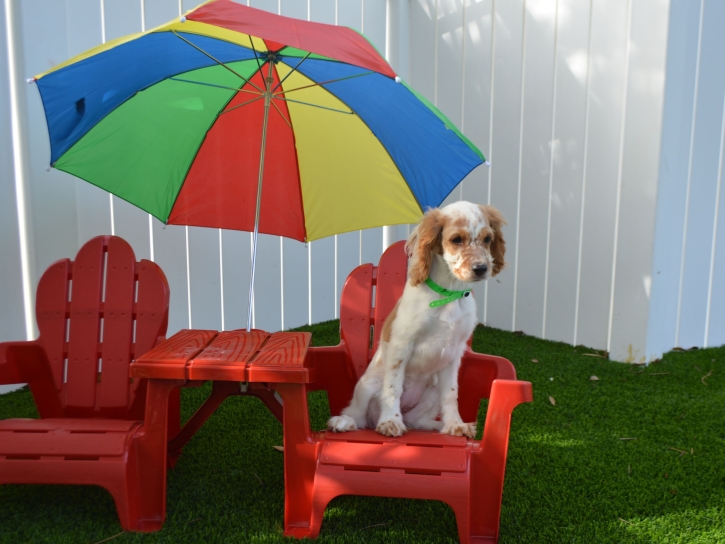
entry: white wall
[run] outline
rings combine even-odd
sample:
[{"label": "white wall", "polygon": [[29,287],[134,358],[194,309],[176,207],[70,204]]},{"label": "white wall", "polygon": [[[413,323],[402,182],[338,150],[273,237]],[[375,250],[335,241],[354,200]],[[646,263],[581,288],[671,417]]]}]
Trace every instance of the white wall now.
[{"label": "white wall", "polygon": [[660,190],[658,195],[652,287],[651,314],[647,352],[652,359],[676,346],[685,348],[722,345],[725,341],[725,206],[722,185],[723,147],[725,143],[725,67],[722,62],[725,38],[721,28],[725,17],[725,4],[716,0],[672,0],[663,124],[662,151],[660,163]]},{"label": "white wall", "polygon": [[411,0],[411,83],[438,106],[483,150],[493,165],[469,176],[455,196],[499,206],[507,219],[508,269],[486,289],[479,319],[496,327],[610,351],[617,360],[642,360],[647,336],[650,281],[669,2],[665,0],[479,0]]},{"label": "white wall", "polygon": [[[496,327],[610,351],[612,359],[635,361],[653,358],[675,345],[713,345],[725,342],[725,282],[725,221],[717,221],[720,208],[725,78],[718,59],[724,37],[716,29],[725,16],[717,0],[249,0],[252,6],[304,19],[351,26],[364,32],[382,52],[386,50],[398,72],[449,116],[492,162],[491,168],[479,167],[448,197],[494,204],[506,214],[509,268],[477,294],[481,321]],[[62,172],[47,169],[49,152],[46,127],[36,87],[22,84],[19,115],[27,135],[21,142],[28,173],[17,176],[8,93],[1,93],[0,108],[0,243],[7,258],[0,265],[0,278],[13,288],[1,293],[0,340],[27,336],[23,306],[16,177],[27,184],[30,215],[24,225],[29,235],[29,282],[34,290],[40,272],[56,259],[73,254],[90,236],[113,231],[131,242],[139,258],[153,258],[165,269],[172,287],[171,333],[183,327],[236,328],[245,326],[250,253],[250,234],[163,225],[132,206]],[[383,248],[382,228],[304,243],[260,235],[255,312],[255,326],[275,330],[338,317],[339,292],[349,271],[362,262],[376,262]],[[195,5],[195,0],[3,0],[16,11],[20,66],[13,74],[8,67],[7,43],[0,44],[0,85],[4,89],[97,43],[163,23]],[[408,229],[398,226],[389,237],[404,238]]]}]

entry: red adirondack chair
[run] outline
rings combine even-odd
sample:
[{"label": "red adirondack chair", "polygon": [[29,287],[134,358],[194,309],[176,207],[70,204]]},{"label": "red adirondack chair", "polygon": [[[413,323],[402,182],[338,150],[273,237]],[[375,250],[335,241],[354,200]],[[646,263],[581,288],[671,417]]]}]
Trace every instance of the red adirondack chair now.
[{"label": "red adirondack chair", "polygon": [[[511,415],[517,404],[532,401],[531,383],[517,380],[514,366],[505,358],[475,353],[469,349],[464,356],[459,377],[459,411],[464,421],[476,421],[480,399],[489,399],[482,441],[427,431],[409,431],[399,438],[389,438],[368,429],[345,433],[309,433],[305,401],[297,399],[302,408],[285,416],[285,451],[293,447],[297,455],[290,455],[286,471],[286,534],[301,537],[318,535],[325,507],[332,498],[345,494],[441,500],[450,505],[455,513],[461,542],[497,542]],[[332,415],[338,415],[352,397],[355,384],[368,365],[380,340],[383,323],[402,293],[406,279],[407,259],[402,241],[390,247],[382,256],[378,268],[369,263],[356,268],[347,279],[341,297],[341,341],[338,346],[311,348],[316,380],[307,390],[321,389],[327,392]],[[296,401],[293,392],[279,389],[286,403]]]},{"label": "red adirondack chair", "polygon": [[37,291],[36,316],[41,336],[34,341],[0,343],[0,384],[29,383],[41,419],[9,419],[0,421],[0,484],[82,484],[103,486],[113,495],[122,527],[126,530],[149,531],[161,529],[165,509],[166,477],[166,440],[144,433],[144,421],[162,420],[173,434],[179,429],[178,385],[170,382],[167,389],[158,393],[172,399],[169,412],[146,413],[146,380],[130,381],[129,363],[156,345],[165,335],[168,321],[169,289],[165,276],[157,265],[147,260],[136,262],[133,250],[123,239],[113,236],[99,236],[86,243],[79,251],[75,261],[59,260],[49,267],[40,280]]}]

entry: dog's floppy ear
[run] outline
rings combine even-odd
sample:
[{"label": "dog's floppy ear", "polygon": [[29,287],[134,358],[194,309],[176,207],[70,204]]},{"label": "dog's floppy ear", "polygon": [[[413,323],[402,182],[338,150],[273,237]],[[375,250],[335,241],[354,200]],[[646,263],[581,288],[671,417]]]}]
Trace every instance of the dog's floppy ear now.
[{"label": "dog's floppy ear", "polygon": [[442,253],[441,236],[445,218],[438,208],[428,210],[420,223],[411,234],[406,244],[406,250],[411,259],[409,271],[409,278],[412,286],[416,286],[424,282],[429,276],[433,252]]},{"label": "dog's floppy ear", "polygon": [[501,212],[491,205],[481,206],[483,212],[487,219],[490,226],[493,230],[494,234],[490,249],[493,260],[492,272],[492,276],[496,276],[506,265],[504,257],[505,256],[506,244],[502,231],[502,227],[507,224]]}]

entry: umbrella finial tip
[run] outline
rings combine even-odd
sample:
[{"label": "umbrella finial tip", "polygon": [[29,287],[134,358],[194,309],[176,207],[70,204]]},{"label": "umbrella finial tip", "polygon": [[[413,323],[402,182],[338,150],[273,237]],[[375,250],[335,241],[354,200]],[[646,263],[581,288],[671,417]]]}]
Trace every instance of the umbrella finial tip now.
[{"label": "umbrella finial tip", "polygon": [[181,16],[180,18],[180,22],[183,23],[185,23],[187,19],[185,16]]},{"label": "umbrella finial tip", "polygon": [[26,80],[27,83],[30,84],[34,83],[36,80],[36,78],[35,77],[31,77]]},{"label": "umbrella finial tip", "polygon": [[490,161],[486,160],[484,164],[486,165],[484,166],[490,167],[491,165]]},{"label": "umbrella finial tip", "polygon": [[395,77],[395,81],[396,83],[400,83],[401,82],[401,78],[400,77],[396,75]]}]

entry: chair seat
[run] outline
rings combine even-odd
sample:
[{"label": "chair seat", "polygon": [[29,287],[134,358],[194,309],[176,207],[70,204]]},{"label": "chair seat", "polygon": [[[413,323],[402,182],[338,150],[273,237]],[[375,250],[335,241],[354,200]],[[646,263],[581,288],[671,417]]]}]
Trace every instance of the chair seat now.
[{"label": "chair seat", "polygon": [[465,472],[468,462],[467,458],[471,449],[466,437],[456,437],[429,431],[408,431],[401,437],[387,437],[371,430],[361,430],[345,433],[324,433],[319,459],[321,465],[334,465],[343,467],[347,470],[360,470],[377,471],[381,469],[396,469],[407,472],[438,474],[445,472]]},{"label": "chair seat", "polygon": [[0,421],[0,457],[22,459],[57,457],[76,459],[87,459],[124,456],[129,436],[134,434],[142,422],[136,421],[101,419],[90,419],[84,420],[60,418],[46,419],[12,419]]}]

